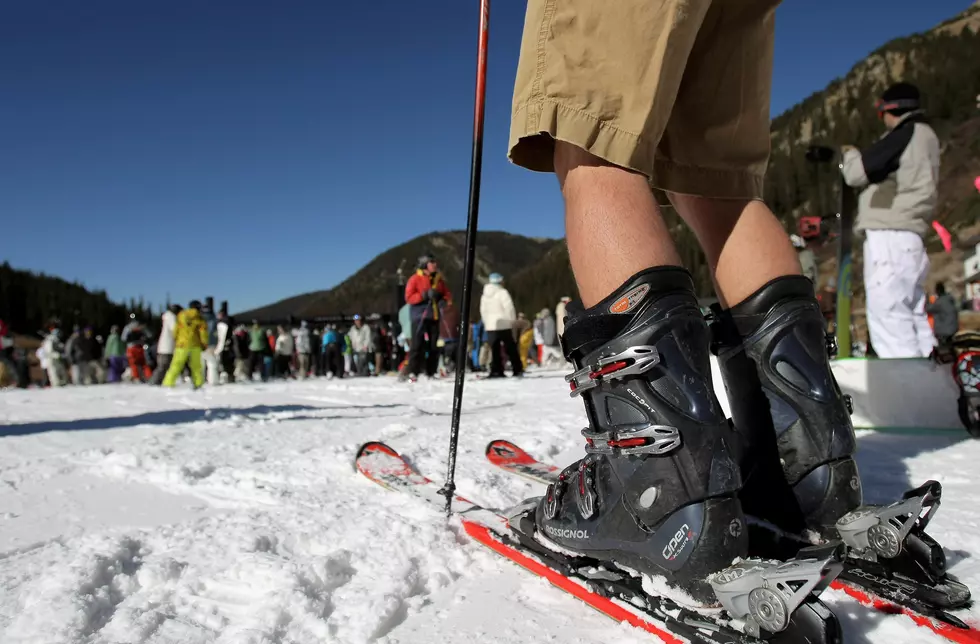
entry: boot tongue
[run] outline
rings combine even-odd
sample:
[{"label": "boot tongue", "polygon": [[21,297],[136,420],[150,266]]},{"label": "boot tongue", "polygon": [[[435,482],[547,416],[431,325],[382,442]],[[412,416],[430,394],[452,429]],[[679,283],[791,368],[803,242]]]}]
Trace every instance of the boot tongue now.
[{"label": "boot tongue", "polygon": [[755,332],[768,314],[776,305],[783,301],[795,299],[814,299],[813,283],[803,275],[790,275],[771,280],[741,302],[731,307],[731,314],[740,334],[744,336],[749,336]]}]

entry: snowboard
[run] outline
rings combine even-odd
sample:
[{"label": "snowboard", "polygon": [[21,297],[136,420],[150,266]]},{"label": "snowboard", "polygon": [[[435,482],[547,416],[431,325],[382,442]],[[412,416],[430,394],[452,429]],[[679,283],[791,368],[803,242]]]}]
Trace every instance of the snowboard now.
[{"label": "snowboard", "polygon": [[857,209],[857,196],[855,191],[845,183],[841,172],[839,203],[837,217],[838,223],[838,255],[836,293],[835,333],[838,357],[850,357],[852,353],[852,345],[853,339],[851,333],[853,237],[853,230]]},{"label": "snowboard", "polygon": [[[849,570],[846,562],[844,572],[831,584],[832,588],[842,591],[862,604],[884,613],[905,615],[918,625],[959,644],[980,644],[980,629],[945,611],[937,611],[937,615],[931,616],[924,614],[928,609],[921,611],[900,603],[904,599],[910,599],[911,592],[900,581],[878,578],[858,569]],[[488,461],[499,468],[529,480],[547,485],[557,479],[562,470],[552,464],[539,461],[519,446],[506,440],[492,440],[486,447],[485,454]]]}]

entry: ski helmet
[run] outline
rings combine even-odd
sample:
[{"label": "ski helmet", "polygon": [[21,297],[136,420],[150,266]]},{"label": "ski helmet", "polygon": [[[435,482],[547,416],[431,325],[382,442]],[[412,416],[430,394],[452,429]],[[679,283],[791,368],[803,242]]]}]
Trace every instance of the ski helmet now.
[{"label": "ski helmet", "polygon": [[501,284],[504,278],[501,274],[494,272],[488,276],[488,280],[490,284]]},{"label": "ski helmet", "polygon": [[200,310],[202,306],[201,302],[198,300],[192,300],[189,304],[189,308],[192,309]]},{"label": "ski helmet", "polygon": [[419,257],[418,262],[418,268],[422,269],[426,269],[428,264],[431,262],[436,262],[436,258],[430,253],[424,253]]}]

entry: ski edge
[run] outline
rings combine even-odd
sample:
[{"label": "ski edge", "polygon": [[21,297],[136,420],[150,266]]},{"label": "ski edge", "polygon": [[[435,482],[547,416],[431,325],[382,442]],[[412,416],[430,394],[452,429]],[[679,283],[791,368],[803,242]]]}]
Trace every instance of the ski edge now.
[{"label": "ski edge", "polygon": [[624,622],[655,635],[668,644],[686,644],[685,640],[680,639],[668,631],[624,608],[612,601],[593,592],[566,576],[535,560],[516,549],[510,547],[495,538],[493,531],[486,527],[462,518],[463,528],[468,535],[478,542],[532,573],[547,580],[551,584],[586,603],[615,621]]}]

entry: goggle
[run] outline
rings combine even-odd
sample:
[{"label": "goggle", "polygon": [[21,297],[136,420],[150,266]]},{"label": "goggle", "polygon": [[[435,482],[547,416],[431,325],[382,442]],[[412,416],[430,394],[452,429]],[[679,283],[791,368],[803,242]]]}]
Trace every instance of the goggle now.
[{"label": "goggle", "polygon": [[887,102],[879,98],[875,103],[875,107],[877,111],[879,118],[882,118],[885,112],[900,109],[917,110],[920,106],[918,99],[896,99]]}]

